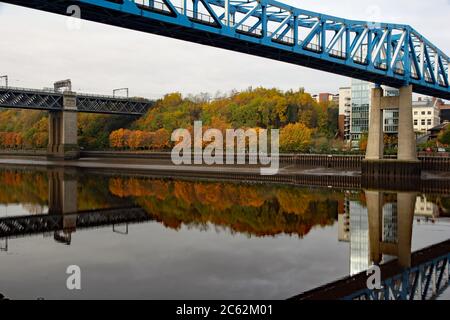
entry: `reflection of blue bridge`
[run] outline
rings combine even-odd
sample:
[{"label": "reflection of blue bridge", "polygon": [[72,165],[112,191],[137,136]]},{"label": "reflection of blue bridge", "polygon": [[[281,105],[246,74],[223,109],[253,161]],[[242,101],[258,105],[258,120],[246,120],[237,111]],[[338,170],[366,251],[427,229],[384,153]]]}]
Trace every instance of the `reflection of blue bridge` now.
[{"label": "reflection of blue bridge", "polygon": [[92,0],[66,1],[32,0],[6,0],[5,2],[61,14],[74,11],[69,6],[75,4],[81,8],[81,18],[90,20],[236,51],[296,64],[385,85],[399,87],[411,84],[416,92],[450,100],[449,77],[449,57],[417,31],[407,25],[353,21],[299,9],[274,0]]},{"label": "reflection of blue bridge", "polygon": [[427,300],[434,299],[449,288],[449,282],[450,240],[414,253],[411,256],[412,263],[410,268],[404,269],[397,264],[397,261],[393,261],[381,266],[382,289],[378,290],[371,290],[367,289],[367,281],[368,277],[365,272],[358,275],[340,280],[312,290],[291,299],[294,300],[313,300],[330,299],[359,300]]}]

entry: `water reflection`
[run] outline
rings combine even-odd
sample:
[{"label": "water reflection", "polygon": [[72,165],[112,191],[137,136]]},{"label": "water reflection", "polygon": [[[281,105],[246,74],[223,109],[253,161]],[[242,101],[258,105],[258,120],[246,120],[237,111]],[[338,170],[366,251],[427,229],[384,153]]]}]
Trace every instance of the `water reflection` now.
[{"label": "water reflection", "polygon": [[[450,211],[450,197],[442,195],[424,194],[412,192],[387,192],[376,190],[340,190],[260,184],[162,179],[120,175],[93,175],[69,169],[53,168],[40,172],[30,170],[8,169],[0,170],[0,248],[4,253],[12,249],[14,238],[42,234],[47,238],[50,234],[56,243],[72,246],[82,237],[73,234],[81,230],[108,226],[117,234],[129,235],[128,224],[153,221],[172,231],[187,229],[194,233],[211,231],[231,236],[244,235],[249,238],[266,239],[289,237],[301,242],[313,233],[319,234],[320,229],[337,227],[335,237],[342,244],[349,243],[349,274],[354,275],[366,270],[373,264],[382,264],[397,258],[402,267],[410,267],[413,248],[413,219],[422,223],[435,223],[448,216]],[[323,240],[317,239],[318,246],[313,251],[319,256],[323,250]],[[308,288],[297,282],[293,294]],[[429,244],[418,238],[416,249]],[[333,279],[325,278],[314,285],[322,284]],[[18,205],[22,206],[21,212],[15,213]],[[309,269],[309,276],[316,272]],[[15,208],[12,213],[7,208]],[[343,275],[336,273],[336,278]]]}]

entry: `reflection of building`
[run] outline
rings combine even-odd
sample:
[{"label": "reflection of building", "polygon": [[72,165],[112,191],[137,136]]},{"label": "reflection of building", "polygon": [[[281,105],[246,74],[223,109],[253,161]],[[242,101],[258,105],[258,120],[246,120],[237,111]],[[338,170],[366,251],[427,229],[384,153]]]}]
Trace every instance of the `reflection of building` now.
[{"label": "reflection of building", "polygon": [[422,195],[417,197],[415,205],[415,214],[416,218],[420,219],[423,218],[427,220],[429,219],[433,220],[439,216],[439,210],[438,206],[434,203],[430,201],[428,201],[427,197],[424,195]]},{"label": "reflection of building", "polygon": [[[410,265],[411,251],[412,227],[416,196],[412,193],[397,193],[397,202],[392,202],[384,203],[383,193],[375,191],[366,191],[367,208],[358,201],[348,201],[348,212],[339,215],[339,241],[345,241],[346,233],[349,234],[350,246],[350,274],[353,275],[366,271],[373,263],[377,264],[389,261],[397,257],[401,266],[406,266]],[[346,213],[350,221],[348,232],[345,228]]]},{"label": "reflection of building", "polygon": [[350,240],[350,227],[349,202],[346,196],[345,198],[342,210],[339,211],[338,216],[338,240],[341,242],[349,242]]},{"label": "reflection of building", "polygon": [[354,275],[367,270],[370,266],[369,237],[369,225],[367,208],[363,207],[358,201],[350,201],[349,205],[350,217],[350,275]]}]

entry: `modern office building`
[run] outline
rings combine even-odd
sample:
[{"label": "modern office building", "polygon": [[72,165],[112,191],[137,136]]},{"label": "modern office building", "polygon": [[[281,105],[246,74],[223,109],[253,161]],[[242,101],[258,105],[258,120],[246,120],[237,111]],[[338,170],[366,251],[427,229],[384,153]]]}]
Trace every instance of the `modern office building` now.
[{"label": "modern office building", "polygon": [[352,143],[357,145],[361,138],[362,134],[368,132],[369,126],[369,115],[371,96],[371,90],[374,86],[373,84],[360,80],[352,79],[351,88],[351,132],[351,139]]},{"label": "modern office building", "polygon": [[[367,82],[353,79],[351,87],[351,129],[350,127],[352,146],[357,147],[361,138],[362,134],[367,133],[369,128],[370,109],[371,101],[371,91],[375,86],[374,84]],[[383,117],[384,129],[385,133],[392,134],[398,132],[398,109],[390,109],[384,110]],[[384,96],[394,96],[399,94],[398,89],[386,87],[384,87]]]},{"label": "modern office building", "polygon": [[[352,80],[350,92],[344,88],[340,94],[340,116],[339,121],[340,129],[344,138],[349,136],[353,147],[358,147],[362,134],[367,133],[369,128],[371,96],[371,89],[374,88],[374,84],[358,80]],[[426,134],[428,130],[437,126],[442,122],[442,114],[448,111],[447,115],[450,120],[450,106],[446,106],[441,100],[432,98],[425,99],[420,97],[417,101],[413,101],[413,113],[414,129],[418,135],[422,134]],[[390,135],[395,135],[398,133],[399,113],[398,108],[392,108],[383,109],[383,117],[384,133]],[[384,96],[395,96],[399,94],[399,89],[384,87]],[[350,111],[350,115],[348,115],[348,107],[345,106],[345,98],[349,93],[351,97],[350,102],[351,106]],[[350,124],[350,134],[346,134],[345,127],[346,119]]]}]

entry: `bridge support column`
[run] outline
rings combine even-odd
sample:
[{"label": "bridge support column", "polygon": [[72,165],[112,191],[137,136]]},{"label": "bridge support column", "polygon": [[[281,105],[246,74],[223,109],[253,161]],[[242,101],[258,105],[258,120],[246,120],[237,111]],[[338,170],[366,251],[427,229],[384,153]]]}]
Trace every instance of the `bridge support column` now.
[{"label": "bridge support column", "polygon": [[72,92],[64,92],[63,101],[63,111],[51,111],[49,115],[49,135],[48,158],[66,159],[66,160],[79,158],[79,154],[78,139],[77,135],[78,131],[76,98],[76,94]]},{"label": "bridge support column", "polygon": [[412,99],[413,92],[412,91],[412,85],[400,88],[399,109],[398,141],[398,161],[418,161],[417,156],[416,137],[414,131],[413,122]]},{"label": "bridge support column", "polygon": [[[365,159],[362,163],[362,183],[365,188],[382,188],[386,185],[402,182],[397,178],[420,179],[421,173],[421,162],[417,160],[416,139],[413,126],[412,105],[412,86],[405,86],[400,89],[400,96],[396,97],[383,97],[383,93],[381,88],[376,88],[372,90],[371,110],[368,143],[366,155]],[[399,111],[398,140],[398,154],[397,159],[383,159],[384,148],[383,109],[392,109],[397,107]]]},{"label": "bridge support column", "polygon": [[384,153],[384,145],[383,122],[383,112],[381,104],[383,95],[383,91],[381,87],[376,88],[372,89],[371,96],[371,102],[370,119],[368,137],[368,141],[366,155],[366,160],[378,160],[383,159]]}]

